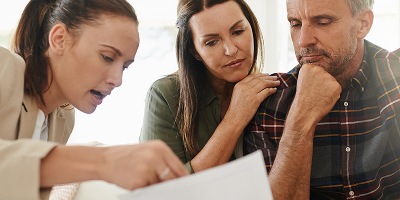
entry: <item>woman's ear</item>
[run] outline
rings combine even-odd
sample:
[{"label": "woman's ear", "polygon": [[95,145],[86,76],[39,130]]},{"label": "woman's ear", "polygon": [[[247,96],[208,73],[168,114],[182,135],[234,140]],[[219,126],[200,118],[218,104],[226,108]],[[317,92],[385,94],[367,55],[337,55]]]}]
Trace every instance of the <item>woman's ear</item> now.
[{"label": "woman's ear", "polygon": [[369,32],[372,26],[374,18],[374,15],[371,9],[367,9],[361,13],[358,17],[358,20],[360,24],[360,26],[358,30],[358,34],[357,35],[359,39],[362,39],[366,37],[366,36]]},{"label": "woman's ear", "polygon": [[56,54],[60,56],[62,56],[64,52],[66,45],[66,38],[68,34],[68,32],[67,28],[64,24],[60,23],[58,24],[57,24],[50,30],[49,35],[49,48]]},{"label": "woman's ear", "polygon": [[190,52],[197,60],[202,61],[201,57],[198,53],[194,48],[190,48]]}]

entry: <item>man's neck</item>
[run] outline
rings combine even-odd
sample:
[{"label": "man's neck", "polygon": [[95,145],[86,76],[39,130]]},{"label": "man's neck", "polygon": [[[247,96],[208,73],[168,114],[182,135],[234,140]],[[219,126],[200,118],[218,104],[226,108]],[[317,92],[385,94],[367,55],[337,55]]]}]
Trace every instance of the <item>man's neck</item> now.
[{"label": "man's neck", "polygon": [[339,84],[341,85],[343,91],[345,89],[349,81],[351,81],[355,76],[358,72],[361,64],[363,60],[364,54],[364,41],[362,40],[358,46],[356,50],[356,52],[353,57],[349,62],[346,67],[344,72],[339,75],[335,77]]}]

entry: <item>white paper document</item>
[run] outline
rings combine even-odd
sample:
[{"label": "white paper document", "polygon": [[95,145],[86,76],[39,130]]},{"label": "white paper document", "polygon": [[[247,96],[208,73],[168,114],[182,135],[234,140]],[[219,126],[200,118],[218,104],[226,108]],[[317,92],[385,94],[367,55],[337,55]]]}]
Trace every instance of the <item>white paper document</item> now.
[{"label": "white paper document", "polygon": [[140,189],[135,190],[127,194],[119,195],[120,200],[206,200],[219,200],[223,199],[232,200],[255,199],[273,200],[272,195],[266,172],[264,161],[261,151],[257,151],[244,157],[220,166],[177,179],[157,184]]}]

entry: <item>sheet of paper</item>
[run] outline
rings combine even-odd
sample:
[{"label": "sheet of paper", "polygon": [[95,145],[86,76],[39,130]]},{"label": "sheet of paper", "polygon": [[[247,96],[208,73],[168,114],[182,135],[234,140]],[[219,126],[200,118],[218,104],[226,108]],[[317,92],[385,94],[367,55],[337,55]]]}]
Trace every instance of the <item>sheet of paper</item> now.
[{"label": "sheet of paper", "polygon": [[261,151],[257,151],[244,157],[220,166],[188,176],[157,184],[144,188],[135,190],[127,194],[120,195],[119,200],[157,200],[161,199],[166,200],[185,200],[189,199],[194,200],[216,200],[227,199],[232,200],[255,199],[273,200],[272,196]]}]

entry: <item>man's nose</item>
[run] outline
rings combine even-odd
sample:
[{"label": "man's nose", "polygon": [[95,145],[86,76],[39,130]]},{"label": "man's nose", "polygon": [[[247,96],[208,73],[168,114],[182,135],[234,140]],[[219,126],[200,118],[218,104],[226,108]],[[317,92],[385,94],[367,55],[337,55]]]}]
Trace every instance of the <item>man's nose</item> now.
[{"label": "man's nose", "polygon": [[311,45],[315,45],[317,42],[317,38],[316,40],[314,29],[312,26],[305,24],[303,24],[301,28],[299,39],[299,46],[303,48],[305,48]]}]

